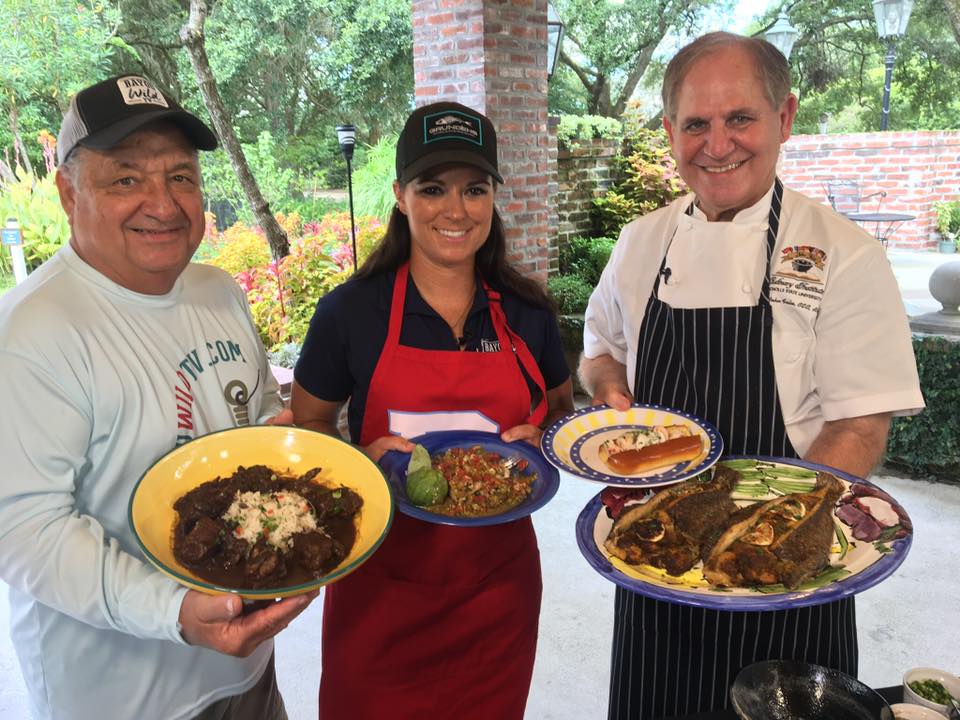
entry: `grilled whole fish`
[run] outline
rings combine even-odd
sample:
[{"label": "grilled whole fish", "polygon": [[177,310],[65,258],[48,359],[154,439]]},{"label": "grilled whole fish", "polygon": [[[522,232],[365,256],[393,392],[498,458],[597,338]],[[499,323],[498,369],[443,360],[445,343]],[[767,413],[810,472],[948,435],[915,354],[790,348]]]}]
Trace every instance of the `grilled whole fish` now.
[{"label": "grilled whole fish", "polygon": [[715,586],[738,587],[781,583],[791,590],[820,572],[827,565],[834,536],[833,508],[843,492],[843,484],[830,473],[819,472],[813,491],[788,495],[742,509],[731,518],[729,524],[709,552],[704,563],[704,578]]},{"label": "grilled whole fish", "polygon": [[691,569],[701,558],[702,546],[706,539],[716,536],[736,507],[729,495],[741,475],[733,470],[719,465],[709,481],[695,479],[673,485],[661,490],[646,503],[630,508],[616,520],[604,544],[608,553],[630,564],[646,564],[663,569],[670,575],[678,576]]}]

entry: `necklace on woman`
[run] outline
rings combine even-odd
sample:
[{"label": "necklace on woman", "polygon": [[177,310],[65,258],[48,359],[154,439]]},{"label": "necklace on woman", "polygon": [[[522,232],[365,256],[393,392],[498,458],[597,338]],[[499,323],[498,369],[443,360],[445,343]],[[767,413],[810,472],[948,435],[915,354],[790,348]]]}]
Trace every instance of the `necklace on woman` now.
[{"label": "necklace on woman", "polygon": [[[475,293],[475,288],[474,288],[463,311],[455,323],[450,325],[451,330],[457,344],[459,352],[466,349],[467,334],[465,328],[466,320],[472,307]],[[458,328],[460,329],[460,334],[456,333]]]}]

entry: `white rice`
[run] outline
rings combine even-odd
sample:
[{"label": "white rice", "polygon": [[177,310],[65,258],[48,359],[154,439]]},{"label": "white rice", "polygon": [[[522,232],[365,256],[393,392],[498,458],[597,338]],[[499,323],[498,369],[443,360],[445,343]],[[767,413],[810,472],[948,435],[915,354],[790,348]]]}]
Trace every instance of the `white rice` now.
[{"label": "white rice", "polygon": [[233,533],[253,546],[262,535],[269,544],[279,549],[292,548],[292,536],[303,531],[317,529],[316,520],[312,507],[301,495],[291,492],[237,492],[233,502],[221,518],[234,527]]}]

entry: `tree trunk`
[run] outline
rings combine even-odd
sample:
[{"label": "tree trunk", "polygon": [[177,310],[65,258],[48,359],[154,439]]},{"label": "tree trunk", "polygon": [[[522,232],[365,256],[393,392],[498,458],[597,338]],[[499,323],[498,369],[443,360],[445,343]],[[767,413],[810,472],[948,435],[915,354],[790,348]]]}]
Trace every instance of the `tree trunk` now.
[{"label": "tree trunk", "polygon": [[950,25],[956,40],[960,45],[960,0],[943,0],[943,5],[950,22]]},{"label": "tree trunk", "polygon": [[205,50],[204,39],[204,23],[208,13],[206,0],[191,0],[188,22],[180,29],[180,38],[187,51],[206,107],[221,143],[228,156],[254,214],[266,236],[274,259],[278,260],[289,254],[289,243],[286,233],[277,222],[263,196],[255,179],[250,170],[235,132],[218,92]]},{"label": "tree trunk", "polygon": [[38,179],[33,174],[32,164],[29,157],[27,149],[23,142],[19,129],[18,122],[18,110],[15,99],[11,96],[9,105],[10,115],[10,124],[13,140],[15,153],[14,170],[19,161],[27,172],[34,178],[34,184]]}]

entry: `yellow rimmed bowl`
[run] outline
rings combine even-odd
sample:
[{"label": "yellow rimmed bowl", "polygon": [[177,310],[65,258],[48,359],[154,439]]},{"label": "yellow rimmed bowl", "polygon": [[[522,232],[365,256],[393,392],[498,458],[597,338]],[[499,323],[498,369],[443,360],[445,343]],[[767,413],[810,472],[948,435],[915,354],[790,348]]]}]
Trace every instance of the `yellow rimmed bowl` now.
[{"label": "yellow rimmed bowl", "polygon": [[[145,472],[133,490],[128,509],[129,524],[144,555],[157,569],[187,587],[210,594],[232,593],[248,599],[268,599],[298,595],[338,580],[358,568],[373,554],[385,537],[393,518],[394,504],[385,478],[379,467],[357,448],[339,439],[306,429],[284,426],[255,426],[221,431],[199,437],[163,456]],[[354,546],[341,564],[322,577],[294,586],[255,589],[222,586],[203,580],[177,561],[173,553],[173,531],[177,515],[173,505],[183,494],[207,481],[232,475],[240,466],[265,465],[279,471],[299,475],[315,467],[323,468],[316,479],[325,484],[346,486],[363,497]]]}]

